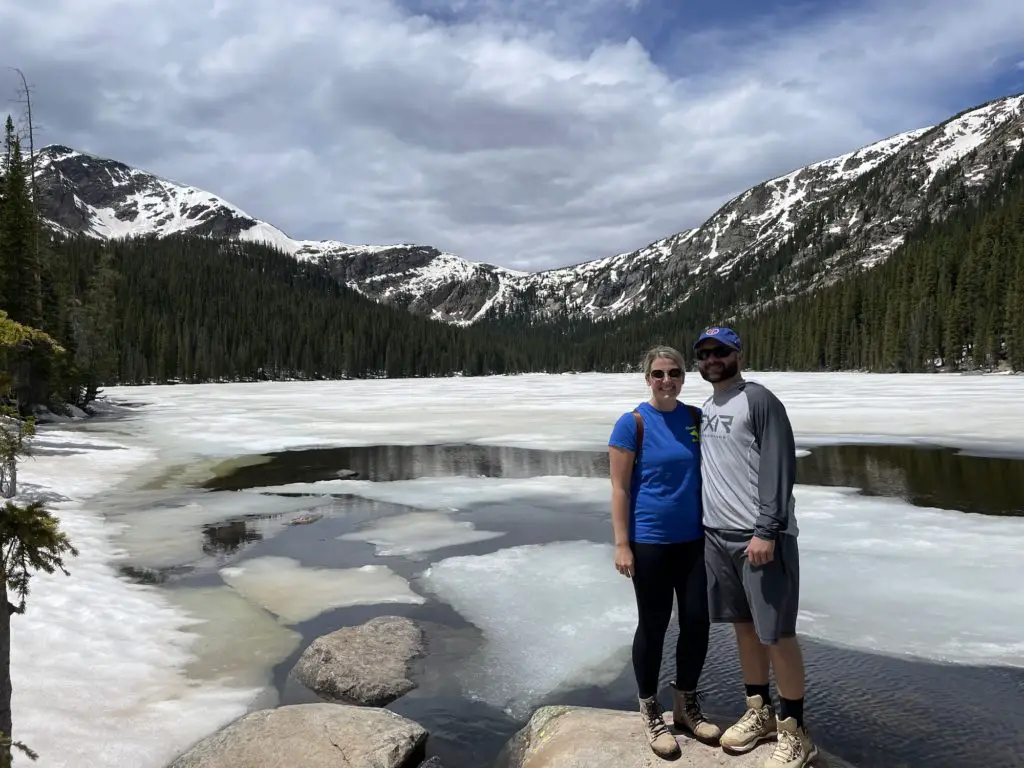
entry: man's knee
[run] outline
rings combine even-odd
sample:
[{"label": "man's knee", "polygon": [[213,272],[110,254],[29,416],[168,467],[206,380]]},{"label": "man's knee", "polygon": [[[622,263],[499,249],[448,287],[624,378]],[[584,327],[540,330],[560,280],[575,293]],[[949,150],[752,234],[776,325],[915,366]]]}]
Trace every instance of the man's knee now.
[{"label": "man's knee", "polygon": [[738,621],[733,622],[734,631],[737,637],[740,641],[759,643],[760,641],[753,621],[748,620]]},{"label": "man's knee", "polygon": [[784,669],[795,670],[803,667],[803,654],[797,637],[794,635],[781,638],[775,643],[767,647],[772,664],[778,669]]},{"label": "man's knee", "polygon": [[779,648],[786,645],[797,638],[794,634],[781,634],[777,632],[769,631],[758,631],[758,639],[761,644],[771,649]]}]

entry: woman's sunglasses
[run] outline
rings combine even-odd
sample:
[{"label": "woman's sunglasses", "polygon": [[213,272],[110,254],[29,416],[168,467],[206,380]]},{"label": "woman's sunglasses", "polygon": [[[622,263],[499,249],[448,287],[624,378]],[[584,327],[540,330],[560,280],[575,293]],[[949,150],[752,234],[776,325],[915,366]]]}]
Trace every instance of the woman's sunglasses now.
[{"label": "woman's sunglasses", "polygon": [[[676,379],[680,378],[682,374],[682,370],[679,368],[673,368],[667,371],[667,375],[671,378]],[[655,369],[650,372],[651,377],[657,379],[662,379],[666,375],[666,371],[659,369]]]}]

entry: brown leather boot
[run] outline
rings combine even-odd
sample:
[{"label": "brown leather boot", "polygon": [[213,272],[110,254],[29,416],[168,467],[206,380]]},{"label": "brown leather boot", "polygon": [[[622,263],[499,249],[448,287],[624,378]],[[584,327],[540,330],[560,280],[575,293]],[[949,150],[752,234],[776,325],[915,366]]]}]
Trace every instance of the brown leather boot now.
[{"label": "brown leather boot", "polygon": [[666,759],[672,759],[677,757],[681,754],[681,750],[675,737],[670,731],[664,720],[664,712],[656,696],[646,699],[639,699],[641,715],[643,720],[646,735],[653,752],[660,757]]},{"label": "brown leather boot", "polygon": [[696,691],[681,691],[673,682],[672,686],[673,702],[673,723],[675,728],[689,733],[699,741],[713,745],[717,744],[721,734],[721,729],[716,725],[708,720],[702,711]]}]

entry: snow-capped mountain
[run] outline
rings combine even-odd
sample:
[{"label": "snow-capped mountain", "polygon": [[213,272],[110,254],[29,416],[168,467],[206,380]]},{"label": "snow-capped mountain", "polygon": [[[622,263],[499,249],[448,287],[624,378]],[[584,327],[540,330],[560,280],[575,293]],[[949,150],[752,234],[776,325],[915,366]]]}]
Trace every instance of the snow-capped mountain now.
[{"label": "snow-capped mountain", "polygon": [[[354,245],[331,241],[297,240],[211,193],[63,146],[51,145],[39,151],[37,169],[42,213],[56,230],[102,238],[190,233],[268,243],[298,258],[321,260],[339,280],[368,296],[450,322],[465,323],[509,313],[525,313],[536,318],[566,314],[602,318],[620,315],[641,306],[663,308],[698,291],[709,275],[744,274],[751,262],[786,249],[786,262],[779,274],[794,273],[776,290],[776,295],[841,276],[847,266],[874,264],[891,253],[924,211],[938,219],[954,204],[953,185],[969,191],[992,178],[1024,140],[1024,98],[1024,94],[1002,98],[961,113],[936,126],[909,131],[840,156],[818,162],[754,186],[725,204],[699,227],[675,234],[634,251],[549,271],[526,273],[473,261],[420,244]],[[823,240],[831,238],[828,260],[797,276],[791,268],[822,248]]]}]

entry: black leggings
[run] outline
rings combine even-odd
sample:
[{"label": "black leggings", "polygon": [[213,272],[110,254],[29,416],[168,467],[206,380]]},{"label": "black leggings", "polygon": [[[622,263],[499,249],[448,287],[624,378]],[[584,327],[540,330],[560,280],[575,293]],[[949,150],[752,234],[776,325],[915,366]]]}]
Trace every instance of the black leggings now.
[{"label": "black leggings", "polygon": [[704,553],[704,542],[702,538],[695,541],[672,544],[650,544],[632,543],[635,571],[632,579],[637,601],[639,620],[632,647],[632,660],[640,698],[648,698],[657,694],[665,637],[673,607],[673,594],[678,598],[679,639],[676,648],[676,672],[675,683],[680,690],[695,691],[703,668],[708,650],[710,626]]}]

